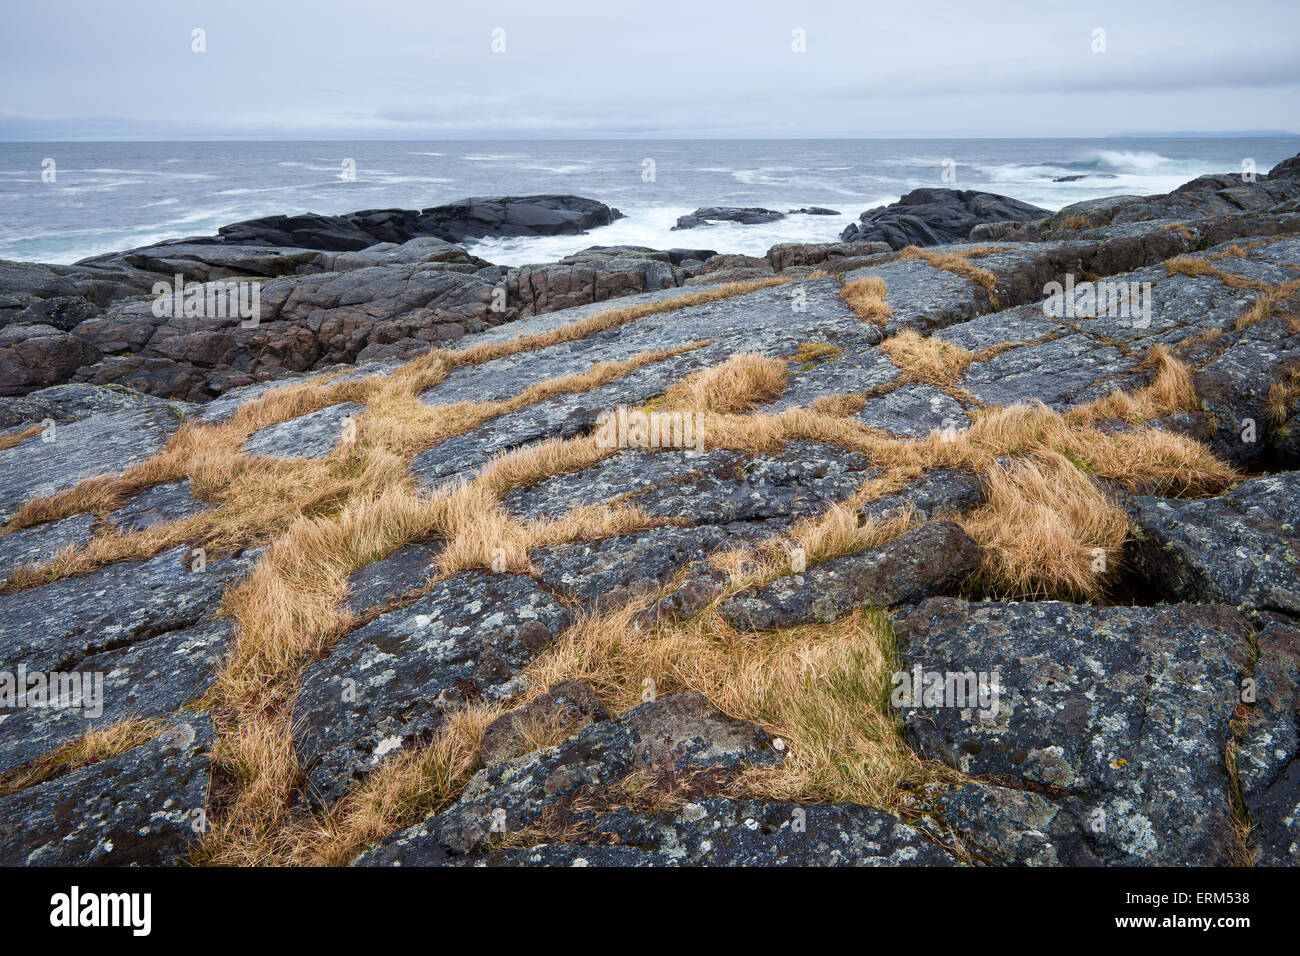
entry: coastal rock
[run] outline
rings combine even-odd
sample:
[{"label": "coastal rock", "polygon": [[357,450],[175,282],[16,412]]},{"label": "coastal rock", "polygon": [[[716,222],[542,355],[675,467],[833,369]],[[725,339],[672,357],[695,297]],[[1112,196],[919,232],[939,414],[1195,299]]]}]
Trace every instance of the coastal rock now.
[{"label": "coastal rock", "polygon": [[500,686],[549,645],[569,621],[569,612],[528,578],[519,575],[464,572],[441,581],[411,605],[382,615],[342,637],[324,659],[306,668],[294,712],[295,742],[316,798],[331,803],[374,768],[384,756],[417,742],[440,725],[445,711]]},{"label": "coastal rock", "polygon": [[1080,864],[1092,857],[1108,865],[1228,864],[1237,853],[1223,756],[1253,629],[1239,613],[1221,606],[1089,607],[1058,602],[969,604],[950,598],[934,598],[919,605],[901,624],[903,676],[937,674],[937,679],[902,696],[901,716],[906,735],[922,756],[940,759],[969,775],[1001,775],[1038,791],[1061,809],[1060,827],[1087,834],[1088,853],[1063,860]]},{"label": "coastal rock", "polygon": [[1163,499],[1137,496],[1129,499],[1125,506],[1136,529],[1128,552],[1131,566],[1157,594],[1171,600],[1223,603],[1252,609],[1300,613],[1300,472],[1290,472],[1247,480],[1223,497],[1198,500]]},{"label": "coastal rock", "polygon": [[851,612],[856,605],[867,604],[883,608],[954,590],[979,561],[979,547],[956,523],[945,520],[927,523],[878,548],[827,561],[804,572],[784,576],[763,587],[750,591],[741,591],[726,600],[720,609],[729,622],[740,630],[761,630],[814,622],[831,622]]},{"label": "coastal rock", "polygon": [[786,218],[784,213],[759,207],[705,207],[697,209],[691,214],[679,217],[672,229],[679,230],[694,228],[716,222],[732,222],[744,225],[762,224]]},{"label": "coastal rock", "polygon": [[923,188],[906,193],[898,202],[863,212],[859,222],[846,227],[839,237],[845,242],[880,241],[897,250],[909,245],[930,246],[963,241],[969,238],[972,230],[977,224],[1010,221],[1024,222],[1045,218],[1051,215],[1050,211],[1003,196],[971,190]]},{"label": "coastal rock", "polygon": [[586,792],[596,796],[635,773],[672,778],[704,771],[733,772],[744,766],[779,764],[780,754],[766,734],[753,724],[730,720],[712,708],[701,694],[683,691],[645,703],[614,720],[597,721],[564,743],[485,768],[477,773],[454,805],[417,825],[393,835],[359,857],[352,865],[438,865],[461,855],[489,848],[495,834],[526,832],[547,817],[551,826],[562,823],[567,798]]},{"label": "coastal rock", "polygon": [[210,719],[200,712],[168,726],[154,739],[114,756],[29,788],[0,797],[0,865],[13,866],[161,866],[181,863],[204,828],[208,804],[209,758],[215,739]]}]

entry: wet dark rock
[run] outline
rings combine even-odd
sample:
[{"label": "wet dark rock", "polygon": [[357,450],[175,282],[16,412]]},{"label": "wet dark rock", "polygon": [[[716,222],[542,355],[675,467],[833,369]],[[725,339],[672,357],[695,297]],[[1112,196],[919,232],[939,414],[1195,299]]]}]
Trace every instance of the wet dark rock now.
[{"label": "wet dark rock", "polygon": [[909,245],[930,246],[962,241],[968,238],[974,226],[982,223],[1037,220],[1051,216],[1050,211],[999,195],[969,190],[924,188],[911,191],[895,203],[864,212],[858,223],[850,224],[840,235],[842,241],[884,241],[897,250]]},{"label": "wet dark rock", "polygon": [[1159,594],[1175,600],[1223,603],[1255,609],[1300,613],[1300,472],[1289,472],[1247,480],[1223,497],[1197,500],[1132,497],[1125,506],[1136,529],[1128,551],[1131,567]]},{"label": "wet dark rock", "polygon": [[878,548],[831,560],[800,573],[789,575],[760,588],[738,592],[721,605],[723,615],[735,626],[743,630],[761,630],[814,622],[830,622],[849,614],[856,605],[868,604],[883,608],[953,591],[979,562],[979,546],[953,521],[936,521],[927,523]]},{"label": "wet dark rock", "polygon": [[169,716],[200,697],[210,686],[230,646],[233,629],[229,621],[217,619],[81,659],[69,673],[76,672],[81,690],[54,706],[0,709],[0,724],[5,732],[0,738],[0,773],[15,769],[89,733],[129,717],[142,720]]},{"label": "wet dark rock", "polygon": [[756,207],[707,207],[697,209],[691,214],[679,217],[672,229],[677,230],[689,229],[715,222],[732,222],[745,225],[767,223],[785,218],[785,214],[777,211]]},{"label": "wet dark rock", "polygon": [[359,613],[419,588],[436,572],[436,562],[445,545],[445,540],[440,537],[405,545],[386,556],[356,571],[349,577],[345,606],[351,611]]},{"label": "wet dark rock", "polygon": [[536,727],[552,727],[569,729],[572,733],[592,723],[610,718],[591,686],[582,681],[568,680],[551,685],[546,692],[527,703],[499,717],[485,728],[481,740],[480,755],[485,765],[490,766],[522,756],[528,751],[528,734],[534,732]]},{"label": "wet dark rock", "polygon": [[337,251],[361,250],[382,242],[403,243],[419,236],[433,236],[456,244],[466,239],[493,236],[563,235],[577,234],[623,217],[616,210],[594,200],[564,195],[536,195],[532,196],[472,198],[422,210],[369,210],[341,216],[304,215],[298,216],[273,216],[233,224],[219,229],[220,241],[231,245],[247,243]]},{"label": "wet dark rock", "polygon": [[81,366],[95,362],[100,354],[92,345],[80,338],[46,324],[10,324],[0,329],[0,395],[17,395],[69,381]]},{"label": "wet dark rock", "polygon": [[539,823],[546,814],[564,813],[566,800],[581,793],[609,788],[635,772],[674,776],[705,770],[735,771],[744,765],[771,765],[781,757],[766,734],[753,724],[730,720],[712,708],[701,694],[681,691],[638,706],[617,719],[596,722],[568,741],[477,772],[454,805],[417,825],[389,837],[354,861],[354,865],[437,865],[459,855],[488,848],[495,834],[507,834]]},{"label": "wet dark rock", "polygon": [[440,725],[444,712],[504,684],[551,643],[569,621],[569,611],[527,578],[519,575],[463,572],[440,582],[409,606],[384,614],[341,638],[326,657],[306,669],[294,711],[295,743],[316,797],[328,802],[338,799],[385,756],[421,739]]},{"label": "wet dark rock", "polygon": [[[1093,856],[1108,864],[1229,864],[1237,851],[1223,757],[1252,629],[1240,614],[1222,606],[1088,607],[1057,602],[968,604],[948,597],[923,602],[901,625],[903,667],[908,679],[915,669],[938,675],[938,691],[915,688],[903,695],[901,715],[908,739],[923,756],[940,759],[971,775],[1000,775],[1042,793],[1078,826]],[[986,695],[970,698],[981,675]]]},{"label": "wet dark rock", "polygon": [[0,865],[71,865],[76,866],[167,865],[182,862],[206,824],[209,759],[215,736],[208,716],[200,712],[168,726],[158,737],[115,756],[30,788],[0,798]]}]

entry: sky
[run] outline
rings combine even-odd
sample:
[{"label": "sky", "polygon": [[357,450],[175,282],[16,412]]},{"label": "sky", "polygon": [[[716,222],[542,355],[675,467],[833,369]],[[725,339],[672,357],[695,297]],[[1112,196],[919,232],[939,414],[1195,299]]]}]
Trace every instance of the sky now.
[{"label": "sky", "polygon": [[1265,0],[1246,6],[1215,0],[948,2],[709,0],[494,2],[487,0],[110,0],[5,0],[0,38],[0,140],[346,139],[900,137],[1079,137],[1184,131],[1300,130],[1300,2]]}]

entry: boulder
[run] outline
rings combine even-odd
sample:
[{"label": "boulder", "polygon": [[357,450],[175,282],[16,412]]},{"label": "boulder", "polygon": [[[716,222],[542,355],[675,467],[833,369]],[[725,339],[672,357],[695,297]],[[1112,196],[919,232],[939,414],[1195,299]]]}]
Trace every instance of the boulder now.
[{"label": "boulder", "polygon": [[1047,218],[1051,211],[999,195],[971,190],[920,188],[907,193],[898,202],[863,212],[859,222],[846,227],[839,236],[843,242],[875,241],[884,242],[897,251],[908,245],[930,246],[963,241],[970,238],[973,227],[983,223],[1024,222]]}]

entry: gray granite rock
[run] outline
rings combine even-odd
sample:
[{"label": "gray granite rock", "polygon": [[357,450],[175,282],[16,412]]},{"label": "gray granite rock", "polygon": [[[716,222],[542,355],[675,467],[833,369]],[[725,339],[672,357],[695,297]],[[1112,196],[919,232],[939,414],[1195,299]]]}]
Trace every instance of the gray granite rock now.
[{"label": "gray granite rock", "polygon": [[246,572],[247,562],[234,558],[207,561],[200,571],[184,545],[144,561],[124,561],[81,576],[64,578],[41,586],[15,592],[0,593],[0,658],[10,665],[24,665],[31,671],[69,670],[92,655],[131,646],[195,624],[216,608],[225,587]]},{"label": "gray granite rock", "polygon": [[421,587],[436,571],[436,561],[445,544],[445,539],[433,538],[406,545],[353,573],[349,578],[345,605],[349,610],[359,613]]},{"label": "gray granite rock", "polygon": [[931,521],[878,548],[836,558],[800,573],[784,576],[761,588],[739,591],[721,605],[722,614],[735,626],[743,630],[759,630],[808,623],[833,621],[850,613],[855,606],[867,604],[884,608],[955,590],[979,562],[979,547],[956,523],[948,521]]},{"label": "gray granite rock", "polygon": [[74,671],[82,694],[64,702],[72,706],[0,708],[0,773],[34,762],[37,758],[92,731],[128,717],[143,719],[170,716],[184,705],[200,697],[211,684],[231,644],[232,627],[229,621],[217,620],[174,631],[118,649],[91,655],[78,662]]},{"label": "gray granite rock", "polygon": [[48,563],[56,553],[66,548],[83,546],[90,540],[94,515],[79,514],[58,521],[37,525],[0,536],[0,581],[4,580],[17,568],[27,564],[42,565]]},{"label": "gray granite rock", "polygon": [[[895,685],[906,735],[922,756],[938,758],[972,775],[1000,775],[1020,782],[1055,802],[1085,835],[1091,854],[1108,865],[1228,865],[1238,851],[1231,821],[1224,753],[1251,637],[1251,625],[1233,610],[1219,606],[1087,607],[1057,602],[973,604],[937,597],[920,605],[902,624],[904,681]],[[909,690],[915,668],[939,680]],[[982,674],[985,697],[975,701],[965,694]]]},{"label": "gray granite rock", "polygon": [[159,866],[182,862],[206,823],[209,777],[209,757],[215,738],[209,717],[200,713],[169,725],[157,738],[112,757],[36,786],[0,798],[0,865],[68,865],[73,866],[136,865]]},{"label": "gray granite rock", "polygon": [[192,497],[189,479],[183,479],[153,486],[139,493],[109,515],[107,519],[108,523],[121,532],[126,533],[141,531],[158,525],[171,523],[197,514],[205,510],[207,506]]},{"label": "gray granite rock", "polygon": [[353,402],[343,402],[261,429],[249,437],[242,446],[242,451],[255,456],[322,458],[329,454],[344,438],[344,430],[349,419],[356,420],[365,410],[365,405]]},{"label": "gray granite rock", "polygon": [[383,615],[342,637],[324,659],[306,668],[294,712],[295,742],[316,796],[325,801],[336,800],[387,755],[422,738],[441,724],[444,712],[503,684],[550,644],[569,622],[569,611],[527,578],[519,575],[463,572],[440,582],[411,605]]},{"label": "gray granite rock", "polygon": [[610,787],[636,771],[673,775],[705,770],[733,771],[744,765],[769,765],[779,762],[780,755],[764,732],[752,724],[728,720],[696,692],[682,692],[645,703],[616,719],[594,723],[566,742],[478,771],[455,804],[415,826],[391,836],[354,861],[354,865],[434,865],[487,846],[495,833],[507,833],[538,824],[547,813],[562,812],[564,799],[581,793]]},{"label": "gray granite rock", "polygon": [[1148,585],[1169,599],[1223,603],[1257,609],[1300,613],[1300,472],[1289,472],[1247,480],[1223,497],[1198,500],[1133,497],[1125,506],[1136,528],[1129,547],[1129,563]]},{"label": "gray granite rock", "polygon": [[0,451],[0,520],[8,519],[26,502],[34,498],[57,493],[97,475],[117,474],[161,451],[181,421],[169,408],[155,406],[101,413],[64,424],[56,424],[8,449]]},{"label": "gray granite rock", "polygon": [[693,561],[698,561],[715,549],[740,543],[720,528],[706,526],[699,528],[660,528],[589,542],[578,542],[535,551],[529,556],[537,577],[553,593],[566,593],[587,610],[609,610],[656,591],[665,585],[680,568]]}]

